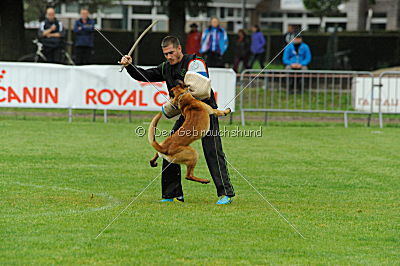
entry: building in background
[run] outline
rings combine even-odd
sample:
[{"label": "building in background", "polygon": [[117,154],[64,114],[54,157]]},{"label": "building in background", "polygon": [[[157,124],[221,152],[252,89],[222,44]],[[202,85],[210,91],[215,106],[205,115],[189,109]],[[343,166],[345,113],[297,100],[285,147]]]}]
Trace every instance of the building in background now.
[{"label": "building in background", "polygon": [[[305,9],[301,0],[213,0],[207,11],[196,16],[192,16],[187,11],[187,31],[189,31],[189,24],[198,23],[200,32],[208,25],[210,18],[215,16],[219,18],[223,27],[229,32],[236,32],[243,27],[242,20],[243,1],[246,5],[246,11],[245,18],[246,28],[253,24],[259,24],[262,29],[281,31],[286,31],[288,25],[294,25],[309,31],[318,31],[320,24],[320,19]],[[322,27],[331,32],[337,24],[340,30],[356,31],[375,30],[400,30],[400,0],[376,0],[376,4],[368,7],[368,0],[350,0],[341,8],[342,12],[333,17],[325,17],[322,21]],[[123,1],[116,0],[116,6],[104,7],[93,14],[98,27],[104,29],[134,30],[137,26],[141,31],[154,20],[159,20],[158,24],[154,27],[153,31],[168,31],[168,18],[165,7],[161,6],[155,0],[155,6],[152,5],[152,1],[137,0]],[[79,11],[80,7],[78,3],[68,3],[56,7],[57,17],[67,25],[69,20],[73,21],[79,17]],[[33,22],[31,26],[38,25]]]},{"label": "building in background", "polygon": [[[353,31],[378,30],[400,30],[400,0],[375,0],[377,4],[369,6],[367,0],[348,0],[341,8],[341,13],[333,17],[325,17],[322,21],[322,27],[330,31],[335,27],[336,23],[341,30]],[[302,0],[262,0],[257,4],[256,9],[253,19],[261,24],[261,26],[266,27],[285,30],[289,24],[297,26],[306,30],[318,30],[320,23],[320,19],[312,14],[304,8]]]},{"label": "building in background", "polygon": [[[147,27],[154,20],[159,20],[158,24],[154,26],[153,31],[168,31],[168,17],[166,14],[166,8],[160,5],[155,1],[154,7],[151,1],[139,1],[141,0],[121,1],[117,0],[115,6],[101,8],[98,12],[93,12],[93,16],[96,20],[97,27],[104,29],[109,29],[132,30],[137,27],[141,30]],[[189,25],[193,23],[198,23],[200,32],[207,27],[211,18],[215,16],[219,18],[222,26],[231,32],[235,32],[242,28],[242,0],[233,0],[227,1],[215,0],[207,6],[209,6],[207,12],[200,13],[198,16],[192,16],[187,12],[186,20],[187,22],[187,31],[189,31]],[[56,16],[68,26],[68,19],[74,20],[79,17],[79,11],[80,7],[78,3],[65,3],[56,8],[58,15]],[[260,0],[246,0],[246,22],[250,23],[251,14],[255,9]]]}]

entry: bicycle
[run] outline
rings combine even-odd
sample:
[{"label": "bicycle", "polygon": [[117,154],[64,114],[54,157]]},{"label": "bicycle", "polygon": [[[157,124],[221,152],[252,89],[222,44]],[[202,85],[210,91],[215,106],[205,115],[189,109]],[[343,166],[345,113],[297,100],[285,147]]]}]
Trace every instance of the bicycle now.
[{"label": "bicycle", "polygon": [[[31,42],[37,46],[36,51],[35,53],[31,53],[23,56],[18,59],[19,62],[36,62],[34,63],[43,62],[49,62],[43,52],[43,44],[37,39],[35,39]],[[61,51],[61,55],[62,57],[61,62],[64,64],[71,65],[75,65],[75,64],[72,58],[65,48],[63,47]],[[64,42],[64,44],[72,46],[74,44],[71,42]]]}]

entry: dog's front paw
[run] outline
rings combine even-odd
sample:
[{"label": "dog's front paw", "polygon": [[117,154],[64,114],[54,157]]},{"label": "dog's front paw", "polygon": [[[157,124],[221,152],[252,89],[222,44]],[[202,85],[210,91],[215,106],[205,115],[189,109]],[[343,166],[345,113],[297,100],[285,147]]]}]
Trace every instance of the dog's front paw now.
[{"label": "dog's front paw", "polygon": [[158,163],[156,161],[152,161],[151,159],[150,164],[150,166],[153,167],[157,167]]}]

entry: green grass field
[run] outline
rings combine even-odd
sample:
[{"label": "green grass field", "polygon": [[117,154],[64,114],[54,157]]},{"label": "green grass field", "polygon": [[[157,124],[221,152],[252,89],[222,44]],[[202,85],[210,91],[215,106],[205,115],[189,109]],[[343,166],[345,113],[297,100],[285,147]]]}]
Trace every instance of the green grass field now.
[{"label": "green grass field", "polygon": [[[0,193],[0,264],[125,264],[159,264],[163,265],[182,264],[230,265],[237,264],[400,264],[400,176],[400,132],[398,128],[387,128],[380,130],[376,128],[354,127],[346,129],[341,126],[272,126],[263,128],[263,136],[259,138],[223,138],[224,149],[229,162],[255,186],[306,238],[301,238],[246,182],[234,169],[230,168],[231,178],[238,196],[230,206],[217,206],[214,184],[203,185],[183,180],[186,203],[160,204],[160,177],[96,240],[98,233],[160,173],[160,168],[151,168],[148,163],[154,152],[145,138],[136,136],[134,131],[137,126],[148,127],[148,121],[137,120],[133,123],[111,121],[110,123],[77,121],[70,124],[65,121],[52,121],[46,118],[19,119],[2,117],[0,121],[0,164],[1,168]],[[199,177],[209,177],[204,157],[200,155],[200,161],[195,171]],[[160,126],[165,129],[172,127],[172,122],[163,120]],[[224,119],[220,124],[234,130],[236,125],[228,125]],[[192,145],[201,153],[201,145],[198,141]],[[253,124],[245,129],[258,129],[259,125]]]}]

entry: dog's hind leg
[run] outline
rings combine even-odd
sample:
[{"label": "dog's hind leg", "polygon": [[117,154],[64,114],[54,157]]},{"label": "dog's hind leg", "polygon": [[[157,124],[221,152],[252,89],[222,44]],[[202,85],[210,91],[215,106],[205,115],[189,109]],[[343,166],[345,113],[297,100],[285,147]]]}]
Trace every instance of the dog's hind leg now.
[{"label": "dog's hind leg", "polygon": [[178,154],[177,155],[182,158],[185,158],[182,163],[186,165],[187,167],[186,179],[192,181],[199,182],[205,184],[209,183],[210,181],[211,180],[195,177],[194,174],[194,169],[197,163],[198,158],[198,154],[196,150],[190,146],[186,146],[188,147],[185,147],[183,151],[182,151]]},{"label": "dog's hind leg", "polygon": [[158,152],[156,152],[154,157],[150,160],[150,163],[151,167],[156,167],[158,165],[156,161],[158,158],[159,157]]}]

